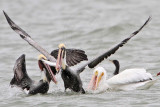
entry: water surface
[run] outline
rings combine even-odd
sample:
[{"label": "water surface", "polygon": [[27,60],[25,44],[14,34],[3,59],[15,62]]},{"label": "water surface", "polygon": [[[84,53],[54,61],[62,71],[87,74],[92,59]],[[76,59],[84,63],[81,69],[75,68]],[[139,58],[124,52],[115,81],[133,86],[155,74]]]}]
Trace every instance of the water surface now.
[{"label": "water surface", "polygon": [[[90,0],[20,0],[0,0],[0,52],[0,85],[0,105],[5,107],[12,106],[18,107],[27,106],[36,106],[40,107],[51,106],[67,107],[74,106],[90,106],[94,107],[101,106],[123,105],[130,106],[136,105],[141,106],[147,106],[160,105],[160,96],[159,92],[160,88],[160,80],[158,79],[157,83],[148,90],[118,91],[99,93],[94,93],[88,92],[84,95],[70,92],[64,93],[63,81],[59,75],[57,75],[58,85],[52,84],[51,83],[49,93],[45,95],[26,96],[20,89],[9,87],[9,83],[13,75],[13,67],[16,59],[22,54],[26,54],[26,60],[27,70],[30,77],[38,81],[40,78],[40,71],[37,64],[37,57],[40,53],[38,52],[23,40],[10,28],[1,10],[5,10],[13,20],[27,32],[43,47],[50,52],[54,49],[56,49],[59,43],[65,43],[67,48],[77,48],[85,50],[89,59],[93,58],[99,54],[107,50],[139,28],[149,16],[152,16],[152,21],[137,35],[122,48],[117,51],[116,54],[112,55],[109,59],[119,59],[121,66],[121,72],[125,69],[140,67],[144,68],[153,75],[156,75],[160,70],[159,63],[160,65],[160,60],[159,56],[160,50],[159,46],[160,44],[160,19],[160,1],[156,0]],[[93,69],[87,68],[81,75],[83,86],[86,89],[91,77]],[[103,66],[107,71],[107,72],[111,77],[115,68],[107,59],[98,66]]]}]

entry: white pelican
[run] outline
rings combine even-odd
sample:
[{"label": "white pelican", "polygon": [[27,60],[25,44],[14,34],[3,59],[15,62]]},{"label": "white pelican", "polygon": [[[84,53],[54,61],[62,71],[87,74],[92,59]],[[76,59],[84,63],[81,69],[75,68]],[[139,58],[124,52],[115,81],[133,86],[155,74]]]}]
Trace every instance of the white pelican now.
[{"label": "white pelican", "polygon": [[151,87],[156,81],[157,80],[154,80],[151,74],[146,72],[146,70],[144,69],[129,69],[125,70],[118,74],[114,76],[109,79],[107,79],[107,75],[106,70],[102,67],[98,67],[94,70],[92,78],[89,84],[88,89],[95,90],[103,90],[103,91],[108,89],[115,90],[129,90],[142,89],[146,89]]}]

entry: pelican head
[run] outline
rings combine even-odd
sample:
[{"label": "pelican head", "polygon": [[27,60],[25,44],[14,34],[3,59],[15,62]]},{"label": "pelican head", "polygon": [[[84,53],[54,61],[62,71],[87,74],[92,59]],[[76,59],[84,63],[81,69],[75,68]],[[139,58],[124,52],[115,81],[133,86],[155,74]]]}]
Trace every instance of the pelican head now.
[{"label": "pelican head", "polygon": [[43,62],[48,59],[43,55],[41,53],[38,57],[38,64],[42,74],[42,77],[43,81],[47,81],[50,82],[52,80],[56,85],[57,81],[53,72],[54,72],[56,71],[52,71],[51,67],[47,64]]},{"label": "pelican head", "polygon": [[56,69],[59,73],[59,71],[61,68],[64,69],[66,68],[65,60],[66,54],[66,49],[64,44],[62,43],[60,44],[59,44],[58,48],[59,48],[57,60],[56,65]]},{"label": "pelican head", "polygon": [[93,75],[88,87],[88,89],[96,90],[99,86],[99,84],[103,84],[101,83],[105,82],[106,77],[107,75],[105,69],[102,67],[98,67],[93,71]]}]

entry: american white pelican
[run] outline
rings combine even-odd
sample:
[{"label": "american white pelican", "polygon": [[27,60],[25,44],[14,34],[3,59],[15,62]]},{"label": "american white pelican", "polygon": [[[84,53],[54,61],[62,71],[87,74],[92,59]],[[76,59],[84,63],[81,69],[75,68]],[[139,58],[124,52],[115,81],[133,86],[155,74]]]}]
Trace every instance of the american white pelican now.
[{"label": "american white pelican", "polygon": [[129,69],[125,70],[118,74],[108,79],[107,80],[107,75],[106,70],[102,67],[98,67],[94,70],[92,78],[89,84],[88,89],[95,90],[103,90],[103,91],[108,89],[115,90],[129,90],[142,89],[146,89],[151,87],[156,81],[157,80],[154,80],[151,74],[146,72],[146,70],[144,69]]}]

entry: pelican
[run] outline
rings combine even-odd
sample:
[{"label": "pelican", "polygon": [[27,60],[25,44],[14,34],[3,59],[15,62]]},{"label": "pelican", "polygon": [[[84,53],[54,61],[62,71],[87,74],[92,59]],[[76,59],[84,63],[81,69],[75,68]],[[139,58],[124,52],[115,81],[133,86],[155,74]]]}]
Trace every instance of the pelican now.
[{"label": "pelican", "polygon": [[118,74],[108,79],[107,80],[107,75],[106,70],[102,67],[98,67],[94,70],[92,78],[88,86],[88,89],[94,90],[98,90],[102,91],[107,90],[126,90],[124,91],[139,89],[147,89],[151,87],[156,81],[157,80],[154,80],[151,74],[146,72],[146,70],[144,69],[129,69],[125,70]]},{"label": "pelican", "polygon": [[[24,39],[26,41],[32,46],[40,52],[46,57],[47,57],[47,60],[43,60],[45,59],[42,59],[42,62],[46,62],[50,64],[53,67],[49,67],[53,70],[57,69],[55,68],[56,66],[56,59],[57,51],[58,51],[57,49],[52,51],[51,54],[51,55],[44,49],[40,46],[37,44],[38,43],[34,41],[29,34],[28,34],[22,29],[14,23],[4,11],[3,11],[8,23],[13,30],[20,35],[20,37]],[[68,67],[74,66],[75,65],[81,62],[81,61],[88,60],[87,55],[86,56],[85,51],[78,49],[65,49],[66,59],[66,63]],[[57,75],[55,74],[59,72],[55,71],[57,72],[53,74],[50,74],[50,76]],[[48,59],[49,61],[53,62],[51,63],[47,62]],[[79,91],[78,89],[77,91]]]},{"label": "pelican", "polygon": [[[68,88],[75,92],[85,93],[85,91],[82,86],[82,82],[80,77],[80,73],[84,70],[87,65],[89,68],[93,68],[98,64],[104,60],[104,58],[107,58],[113,54],[121,47],[125,44],[133,37],[141,31],[146,24],[150,21],[151,17],[149,17],[145,23],[136,31],[132,33],[129,37],[126,38],[118,44],[109,50],[105,52],[91,60],[89,60],[85,63],[80,66],[73,69],[69,66],[67,66],[67,57],[66,52],[67,52],[64,44],[59,44],[59,49],[50,54],[54,55],[52,56],[45,50],[40,46],[23,30],[13,22],[5,12],[4,13],[4,14],[11,28],[20,35],[21,38],[25,40],[32,46],[40,52],[45,56],[47,57],[48,61],[46,60],[45,62],[43,59],[44,63],[45,63],[51,66],[53,66],[52,65],[56,68],[57,72],[61,71],[61,76],[64,82],[65,91]],[[53,57],[57,57],[57,62],[55,60],[56,58]],[[74,60],[73,62],[71,60],[71,64],[72,63],[74,64]],[[55,62],[56,62],[56,65],[56,66],[55,67]],[[55,53],[57,54],[54,54]]]},{"label": "pelican", "polygon": [[[127,69],[124,71],[128,73],[131,72],[131,73],[133,72],[135,73],[138,72],[140,74],[140,72],[143,72],[144,74],[141,74],[141,76],[144,76],[144,75],[150,75],[150,80],[152,80],[152,81],[149,82],[146,82],[146,83],[144,82],[144,86],[147,83],[147,85],[145,86],[146,89],[146,86],[149,88],[155,83],[155,80],[153,80],[153,78],[152,75],[150,73],[147,73],[147,71],[144,68],[132,68],[132,69]],[[114,71],[114,75],[116,75],[119,74],[120,64],[118,60],[108,60],[111,62],[115,65],[115,71]],[[144,80],[141,80],[140,82],[146,81],[145,78],[142,77],[139,77]],[[160,73],[159,74],[157,74],[157,77]],[[122,72],[124,72],[123,70]],[[130,75],[129,73],[128,75]],[[153,83],[152,81],[154,81]],[[141,84],[143,86],[143,84]],[[132,75],[132,74],[131,74]],[[148,86],[147,86],[148,85]]]},{"label": "pelican", "polygon": [[108,89],[115,90],[128,90],[143,89],[147,89],[151,87],[156,81],[156,79],[153,79],[152,75],[149,73],[147,73],[145,69],[141,68],[127,69],[119,73],[119,61],[117,60],[111,60],[109,61],[113,62],[116,67],[114,74],[116,76],[110,77],[112,78],[107,79],[108,77],[106,71],[103,67],[98,67],[94,70],[92,78],[88,86],[88,89],[95,90],[103,90],[103,91]]},{"label": "pelican", "polygon": [[[41,71],[41,80],[40,78],[39,82],[36,82],[29,77],[26,70],[25,56],[23,53],[16,61],[16,62],[13,69],[14,73],[14,77],[12,79],[10,83],[11,87],[17,86],[18,87],[19,87],[27,94],[33,95],[39,93],[44,94],[48,92],[49,88],[49,84],[51,80],[55,83],[57,83],[57,82],[56,78],[55,78],[53,73],[56,73],[55,69],[54,71],[51,70],[50,66],[42,62],[44,61],[41,60],[46,59],[46,57],[42,55],[39,55],[38,62],[39,67]],[[52,76],[49,75],[51,74]]]},{"label": "pelican", "polygon": [[[109,57],[110,55],[115,53],[116,50],[118,50],[118,48],[123,46],[129,39],[135,35],[147,24],[150,19],[151,18],[149,18],[142,27],[133,33],[132,34],[131,36],[125,39],[120,43],[114,47],[112,48],[108,51],[92,60],[90,60],[83,65],[78,68],[77,68],[74,70],[71,69],[67,66],[66,65],[65,61],[66,63],[65,45],[63,44],[59,44],[59,51],[57,50],[59,52],[56,52],[58,54],[54,54],[54,56],[57,60],[56,66],[56,70],[58,71],[62,69],[62,71],[61,75],[64,82],[65,90],[68,88],[69,88],[74,91],[78,92],[80,90],[83,94],[84,93],[84,89],[82,87],[81,89],[82,85],[82,84],[79,74],[84,70],[86,66],[89,66],[89,68],[93,68],[94,67],[98,64],[105,58]],[[52,56],[53,54],[54,52],[52,52]],[[78,88],[78,91],[77,90]]]}]

